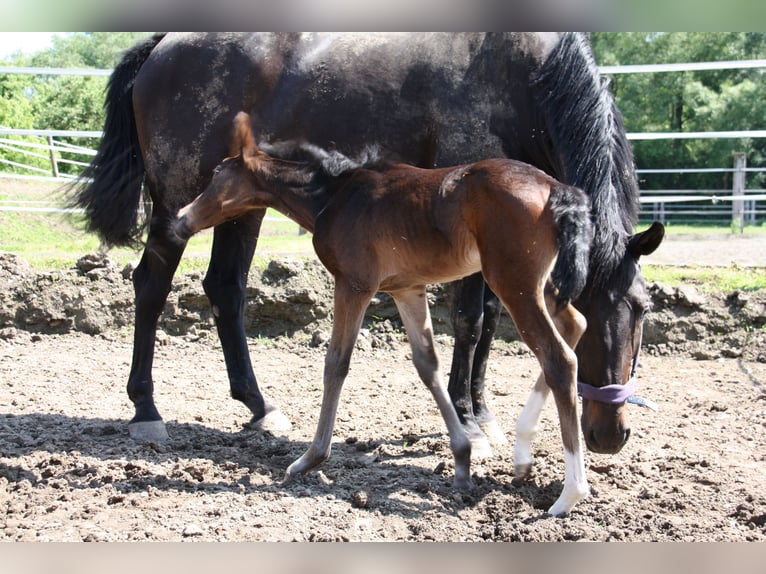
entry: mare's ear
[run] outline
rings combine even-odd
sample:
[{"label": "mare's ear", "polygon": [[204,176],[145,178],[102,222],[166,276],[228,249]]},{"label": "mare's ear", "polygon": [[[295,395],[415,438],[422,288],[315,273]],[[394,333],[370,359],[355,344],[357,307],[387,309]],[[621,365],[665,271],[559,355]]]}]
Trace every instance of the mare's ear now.
[{"label": "mare's ear", "polygon": [[665,230],[663,224],[656,220],[648,229],[631,237],[628,242],[628,252],[636,259],[643,255],[648,255],[654,252],[660,245],[664,236]]}]

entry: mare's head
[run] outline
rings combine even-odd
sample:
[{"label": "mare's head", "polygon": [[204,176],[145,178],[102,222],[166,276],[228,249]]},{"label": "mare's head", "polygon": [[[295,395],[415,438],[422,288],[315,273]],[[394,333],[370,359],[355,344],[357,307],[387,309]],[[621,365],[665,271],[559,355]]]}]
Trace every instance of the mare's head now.
[{"label": "mare's head", "polygon": [[578,359],[578,389],[582,397],[582,430],[588,449],[594,452],[612,454],[619,452],[629,438],[631,428],[625,401],[636,392],[635,370],[641,344],[644,315],[650,307],[650,300],[638,261],[640,256],[654,252],[661,242],[664,235],[663,225],[656,221],[648,230],[630,237],[622,260],[609,281],[588,286],[575,305],[588,319],[588,326],[576,348]]},{"label": "mare's head", "polygon": [[211,181],[204,191],[189,204],[180,209],[172,229],[180,239],[186,240],[199,231],[238,218],[246,212],[271,206],[274,201],[274,194],[269,191],[270,187],[266,184],[271,158],[259,150],[254,140],[249,115],[241,111],[234,119],[234,128],[230,148],[231,157],[226,158],[215,168]]}]

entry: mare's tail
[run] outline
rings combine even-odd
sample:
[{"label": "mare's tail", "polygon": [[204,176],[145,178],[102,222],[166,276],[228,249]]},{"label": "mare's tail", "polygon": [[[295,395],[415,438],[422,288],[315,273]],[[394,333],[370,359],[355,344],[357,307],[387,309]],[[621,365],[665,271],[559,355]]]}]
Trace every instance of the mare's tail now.
[{"label": "mare's tail", "polygon": [[552,212],[556,228],[556,235],[559,251],[557,259],[551,274],[554,285],[558,288],[557,300],[559,305],[564,305],[577,298],[584,288],[587,280],[591,245],[593,238],[593,228],[590,211],[590,203],[586,194],[578,188],[557,183],[552,189],[548,204]]},{"label": "mare's tail", "polygon": [[145,225],[139,223],[138,208],[142,190],[145,170],[137,135],[135,117],[132,102],[132,91],[134,82],[139,70],[164,35],[156,34],[137,44],[127,51],[113,71],[108,84],[105,103],[106,117],[103,136],[93,160],[70,189],[70,206],[84,209],[86,216],[86,229],[99,235],[104,244],[111,246],[137,244]]}]

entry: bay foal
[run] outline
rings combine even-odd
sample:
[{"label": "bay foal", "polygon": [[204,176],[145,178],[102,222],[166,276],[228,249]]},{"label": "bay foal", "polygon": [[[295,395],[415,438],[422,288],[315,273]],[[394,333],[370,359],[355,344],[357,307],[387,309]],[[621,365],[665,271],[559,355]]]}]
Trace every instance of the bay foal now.
[{"label": "bay foal", "polygon": [[[557,405],[565,456],[565,478],[563,492],[548,512],[562,516],[588,494],[577,410],[576,384],[577,361],[572,349],[586,327],[583,318],[569,303],[585,286],[592,232],[587,197],[579,189],[562,184],[538,169],[513,160],[495,159],[451,168],[428,170],[407,165],[382,163],[360,166],[342,156],[307,146],[300,148],[316,161],[302,162],[274,159],[259,149],[253,138],[249,116],[243,112],[235,117],[230,157],[217,166],[210,184],[194,201],[180,210],[172,230],[184,241],[197,231],[237,218],[250,210],[274,207],[313,233],[313,244],[319,258],[335,279],[334,322],[324,369],[324,390],[317,431],[309,449],[287,469],[286,479],[313,468],[328,458],[341,388],[349,369],[350,358],[367,306],[377,291],[386,291],[394,298],[408,336],[416,370],[434,397],[448,430],[455,463],[455,487],[470,487],[470,444],[446,391],[435,350],[431,321],[426,298],[426,284],[451,281],[479,271],[510,313],[523,339],[538,359]],[[526,463],[517,467],[517,476],[529,472]]]}]

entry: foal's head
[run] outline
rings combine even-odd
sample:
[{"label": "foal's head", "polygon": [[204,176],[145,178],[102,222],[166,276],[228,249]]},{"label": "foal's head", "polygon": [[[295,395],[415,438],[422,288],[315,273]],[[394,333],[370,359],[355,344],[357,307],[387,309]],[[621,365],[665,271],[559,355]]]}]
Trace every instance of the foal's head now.
[{"label": "foal's head", "polygon": [[664,235],[664,227],[657,222],[647,230],[630,237],[622,262],[615,271],[614,281],[610,280],[606,286],[590,285],[574,305],[588,318],[588,327],[577,346],[579,387],[582,398],[582,430],[587,447],[594,452],[611,454],[619,452],[630,436],[630,424],[625,400],[635,392],[635,371],[641,344],[644,315],[651,304],[638,262],[640,256],[652,253],[659,245]]},{"label": "foal's head", "polygon": [[249,114],[241,112],[234,118],[234,129],[230,149],[231,157],[226,158],[215,168],[211,181],[205,190],[191,203],[179,210],[177,218],[173,225],[173,230],[179,238],[185,240],[198,231],[235,219],[252,210],[266,208],[274,205],[276,198],[273,187],[267,184],[272,168],[272,159],[258,149],[253,137]]}]

